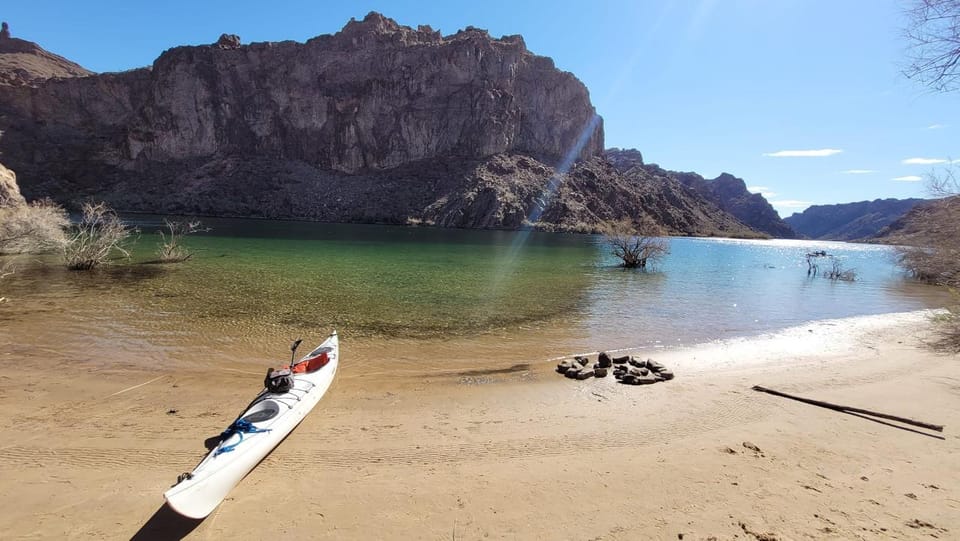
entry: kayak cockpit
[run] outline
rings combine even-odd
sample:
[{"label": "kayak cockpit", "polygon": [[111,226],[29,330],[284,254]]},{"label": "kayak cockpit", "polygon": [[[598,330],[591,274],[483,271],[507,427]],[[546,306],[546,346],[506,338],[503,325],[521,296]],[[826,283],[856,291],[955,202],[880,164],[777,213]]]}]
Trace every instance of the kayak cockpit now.
[{"label": "kayak cockpit", "polygon": [[242,418],[242,420],[252,423],[259,423],[267,421],[277,416],[280,412],[280,406],[276,401],[267,399],[269,400],[262,400],[250,409]]}]

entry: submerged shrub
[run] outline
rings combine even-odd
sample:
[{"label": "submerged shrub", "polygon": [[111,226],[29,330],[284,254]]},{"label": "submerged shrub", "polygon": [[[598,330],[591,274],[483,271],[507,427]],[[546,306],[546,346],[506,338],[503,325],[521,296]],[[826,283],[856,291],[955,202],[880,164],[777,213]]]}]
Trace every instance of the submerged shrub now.
[{"label": "submerged shrub", "polygon": [[183,239],[185,235],[195,233],[203,230],[199,221],[182,222],[165,220],[165,224],[168,231],[166,235],[162,230],[157,232],[161,238],[161,243],[157,251],[158,261],[162,263],[172,263],[185,261],[191,258],[194,254],[183,246]]},{"label": "submerged shrub", "polygon": [[88,270],[103,264],[116,252],[129,259],[130,254],[124,247],[133,231],[121,221],[114,211],[104,203],[83,203],[81,221],[76,224],[63,249],[64,261],[67,267],[72,270]]},{"label": "submerged shrub", "polygon": [[662,227],[647,216],[641,216],[637,223],[627,219],[605,222],[601,226],[605,241],[612,250],[612,254],[621,260],[621,267],[646,269],[649,262],[654,262],[669,254],[669,240],[664,237],[665,232]]}]

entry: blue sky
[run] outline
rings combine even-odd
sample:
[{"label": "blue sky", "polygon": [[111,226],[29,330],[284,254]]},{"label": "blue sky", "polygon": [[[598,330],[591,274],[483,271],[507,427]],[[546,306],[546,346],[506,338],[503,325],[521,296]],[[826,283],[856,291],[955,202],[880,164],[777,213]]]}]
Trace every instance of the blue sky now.
[{"label": "blue sky", "polygon": [[960,158],[960,93],[935,94],[900,75],[906,58],[902,11],[905,0],[782,0],[572,1],[363,1],[348,2],[302,1],[248,2],[244,1],[90,2],[32,0],[5,5],[0,17],[9,22],[14,36],[28,39],[96,71],[115,71],[148,65],[164,50],[177,45],[211,43],[222,33],[238,33],[243,41],[305,40],[316,35],[337,32],[349,19],[376,10],[406,25],[428,24],[448,35],[468,25],[489,29],[492,35],[522,34],[533,53],[552,57],[559,68],[572,72],[589,87],[593,103],[604,118],[607,146],[638,148],[647,161],[670,169],[697,172],[709,178],[725,171],[745,179],[747,185],[763,192],[784,217],[809,205],[892,197],[925,197],[924,176],[945,160]]}]

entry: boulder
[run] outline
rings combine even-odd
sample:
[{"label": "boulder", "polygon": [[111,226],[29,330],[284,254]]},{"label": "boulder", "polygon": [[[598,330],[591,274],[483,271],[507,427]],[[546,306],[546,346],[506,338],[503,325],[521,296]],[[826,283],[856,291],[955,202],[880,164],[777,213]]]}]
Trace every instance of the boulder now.
[{"label": "boulder", "polygon": [[229,34],[223,33],[219,38],[215,45],[221,49],[237,49],[241,47],[241,43],[239,35],[234,34]]},{"label": "boulder", "polygon": [[595,376],[595,370],[591,368],[585,368],[577,372],[576,379],[581,380],[588,379]]},{"label": "boulder", "polygon": [[648,358],[644,364],[646,368],[647,368],[655,372],[659,372],[666,369],[666,367],[660,363]]},{"label": "boulder", "polygon": [[632,366],[639,368],[645,368],[646,364],[642,361],[635,358],[631,356],[628,361],[628,363]]},{"label": "boulder", "polygon": [[599,367],[604,368],[608,368],[612,366],[612,360],[606,352],[600,352],[598,356],[598,363]]},{"label": "boulder", "polygon": [[636,385],[645,385],[657,383],[659,380],[654,374],[649,374],[644,376],[635,376],[634,380]]},{"label": "boulder", "polygon": [[575,356],[573,360],[581,365],[579,366],[588,366],[590,361],[587,357],[579,356]]},{"label": "boulder", "polygon": [[623,356],[619,357],[616,357],[612,359],[612,363],[615,364],[620,365],[625,364],[629,361],[630,357],[631,356]]},{"label": "boulder", "polygon": [[636,378],[637,377],[631,374],[624,374],[621,378],[619,378],[620,382],[624,384],[635,384]]},{"label": "boulder", "polygon": [[575,365],[573,360],[565,360],[557,364],[557,372],[563,374],[567,372],[571,368]]},{"label": "boulder", "polygon": [[25,200],[21,194],[16,179],[16,175],[12,170],[8,169],[2,164],[0,164],[0,207],[7,206],[21,205],[25,204]]},{"label": "boulder", "polygon": [[645,368],[641,368],[633,367],[628,370],[628,374],[629,373],[635,376],[646,376],[649,374],[649,370]]},{"label": "boulder", "polygon": [[595,377],[600,378],[606,377],[608,373],[608,369],[605,367],[597,367],[599,368],[594,368]]},{"label": "boulder", "polygon": [[663,369],[656,374],[661,378],[666,381],[674,379],[675,375],[672,371],[667,369]]},{"label": "boulder", "polygon": [[582,369],[581,367],[570,367],[564,374],[565,376],[569,378],[575,379],[579,376],[578,375]]}]

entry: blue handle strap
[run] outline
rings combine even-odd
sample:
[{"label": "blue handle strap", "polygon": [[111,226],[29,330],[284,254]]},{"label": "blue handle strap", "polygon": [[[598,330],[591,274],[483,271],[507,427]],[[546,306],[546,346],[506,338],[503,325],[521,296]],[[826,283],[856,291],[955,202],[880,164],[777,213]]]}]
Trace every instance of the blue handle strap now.
[{"label": "blue handle strap", "polygon": [[263,429],[255,427],[251,422],[241,419],[237,419],[221,433],[221,441],[225,441],[234,434],[238,434],[240,438],[236,443],[218,448],[213,456],[233,451],[243,440],[244,433],[255,433],[268,432],[272,429]]}]

